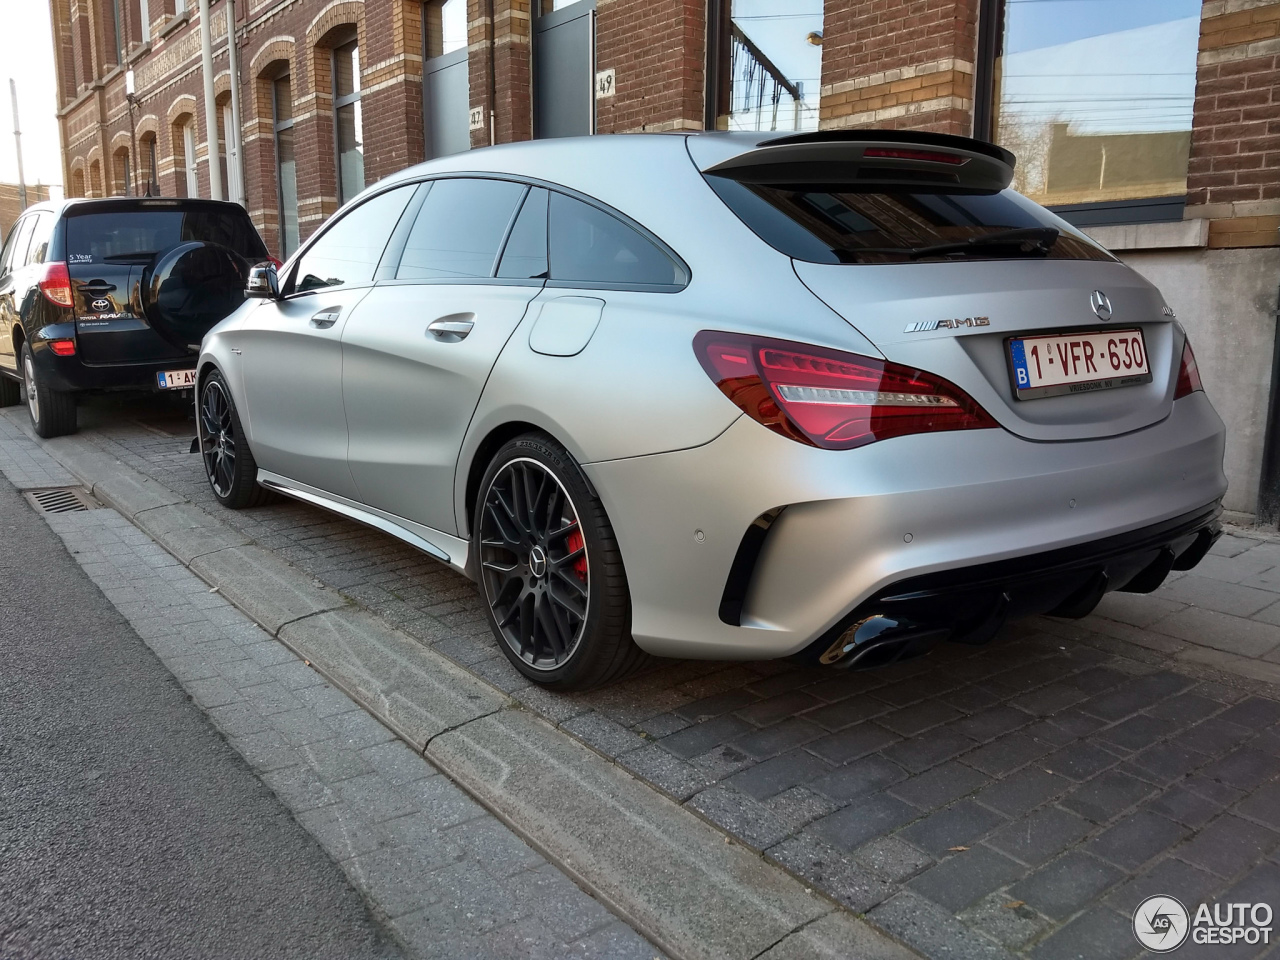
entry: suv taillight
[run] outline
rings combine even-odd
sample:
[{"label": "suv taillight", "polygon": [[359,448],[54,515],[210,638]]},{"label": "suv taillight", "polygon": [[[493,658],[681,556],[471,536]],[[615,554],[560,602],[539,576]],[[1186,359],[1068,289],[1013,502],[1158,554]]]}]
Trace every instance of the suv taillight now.
[{"label": "suv taillight", "polygon": [[71,284],[66,262],[52,261],[45,264],[42,274],[38,282],[39,288],[45,297],[54,304],[70,308],[73,304]]},{"label": "suv taillight", "polygon": [[1176,400],[1195,392],[1204,390],[1199,373],[1198,366],[1190,342],[1185,340],[1174,398]]},{"label": "suv taillight", "polygon": [[996,421],[962,390],[940,377],[890,362],[795,342],[704,330],[695,336],[694,350],[705,371],[727,397],[752,418],[785,437],[826,449],[850,450],[883,439],[916,433],[998,427]]}]

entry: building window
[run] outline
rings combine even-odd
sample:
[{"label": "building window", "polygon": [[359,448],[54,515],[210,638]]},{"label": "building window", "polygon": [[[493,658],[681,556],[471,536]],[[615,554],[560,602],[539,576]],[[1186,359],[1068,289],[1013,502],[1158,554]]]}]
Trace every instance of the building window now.
[{"label": "building window", "polygon": [[193,117],[182,125],[182,133],[186,196],[199,197],[198,172],[196,154],[196,140],[195,121]]},{"label": "building window", "polygon": [[332,59],[332,83],[338,191],[339,203],[344,203],[360,192],[365,187],[364,172],[359,49],[357,41],[353,40],[334,49]]},{"label": "building window", "polygon": [[224,197],[229,200],[244,204],[244,194],[241,163],[234,147],[234,138],[228,135],[235,127],[231,102],[229,93],[226,98],[218,107],[219,139],[219,169]]},{"label": "building window", "polygon": [[1186,194],[1202,0],[1134,0],[1122,4],[1109,0],[1005,0],[1001,46],[994,68],[994,141],[1018,154],[1014,187],[1044,205],[1068,205],[1106,202],[1123,204]]},{"label": "building window", "polygon": [[151,34],[149,4],[149,0],[139,0],[140,25],[141,39],[144,44],[150,42],[151,38]]},{"label": "building window", "polygon": [[145,138],[143,142],[143,158],[146,164],[145,173],[146,194],[151,195],[157,192],[155,188],[158,182],[157,171],[157,152],[156,137],[152,135]]},{"label": "building window", "polygon": [[286,74],[272,81],[272,115],[275,151],[279,222],[280,226],[280,249],[282,257],[287,257],[298,248],[299,240],[296,167],[294,145],[294,129],[290,77]]},{"label": "building window", "polygon": [[130,157],[127,149],[122,148],[115,153],[113,158],[114,162],[113,166],[114,186],[119,196],[128,196],[132,194],[132,185]]},{"label": "building window", "polygon": [[721,22],[717,64],[716,125],[719,129],[761,131],[812,131],[818,128],[822,60],[823,0],[712,0]]},{"label": "building window", "polygon": [[116,59],[116,64],[123,64],[125,60],[124,51],[125,47],[124,34],[124,12],[122,8],[122,0],[112,0],[112,5]]}]

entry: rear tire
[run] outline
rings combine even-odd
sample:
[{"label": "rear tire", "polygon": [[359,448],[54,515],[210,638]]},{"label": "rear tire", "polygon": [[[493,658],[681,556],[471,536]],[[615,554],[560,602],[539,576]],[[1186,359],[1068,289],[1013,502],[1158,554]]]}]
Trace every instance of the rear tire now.
[{"label": "rear tire", "polygon": [[0,407],[14,406],[20,403],[22,391],[19,381],[0,372]]},{"label": "rear tire", "polygon": [[74,394],[53,390],[34,363],[29,344],[24,343],[21,352],[21,359],[28,410],[34,430],[41,438],[52,438],[74,433],[77,427],[76,399]]},{"label": "rear tire", "polygon": [[627,579],[618,545],[601,500],[594,496],[566,449],[543,434],[525,434],[508,442],[495,454],[482,479],[475,508],[472,541],[478,581],[490,625],[504,654],[524,676],[545,687],[562,690],[580,690],[611,683],[636,670],[649,659],[631,637],[631,612]]},{"label": "rear tire", "polygon": [[237,510],[261,505],[275,500],[274,493],[259,485],[256,479],[258,469],[243,430],[230,392],[222,375],[215,369],[201,383],[196,416],[199,448],[207,479],[215,497],[223,506]]}]

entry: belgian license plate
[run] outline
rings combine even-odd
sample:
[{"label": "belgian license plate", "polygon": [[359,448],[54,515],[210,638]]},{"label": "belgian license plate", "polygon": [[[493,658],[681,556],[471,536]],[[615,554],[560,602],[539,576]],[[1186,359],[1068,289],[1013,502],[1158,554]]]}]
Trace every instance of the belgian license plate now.
[{"label": "belgian license plate", "polygon": [[1011,338],[1007,341],[1015,395],[1021,400],[1090,392],[1147,383],[1152,381],[1143,333],[1139,328],[1102,332],[1087,332],[1019,338]]},{"label": "belgian license plate", "polygon": [[196,383],[196,370],[184,370],[157,372],[158,388],[163,389],[174,389],[193,388]]}]

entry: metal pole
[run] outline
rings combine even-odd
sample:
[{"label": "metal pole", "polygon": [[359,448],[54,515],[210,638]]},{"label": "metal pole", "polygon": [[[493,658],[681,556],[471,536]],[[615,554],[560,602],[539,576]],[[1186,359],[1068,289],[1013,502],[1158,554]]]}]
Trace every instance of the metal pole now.
[{"label": "metal pole", "polygon": [[229,198],[245,204],[244,186],[245,181],[242,151],[242,132],[240,106],[240,86],[238,48],[235,27],[235,0],[227,0],[226,13],[228,24],[228,61],[231,83],[231,94],[232,130],[227,131],[228,153],[233,153],[237,174],[235,181],[239,187],[238,196]]},{"label": "metal pole", "polygon": [[25,209],[28,204],[23,167],[18,105],[15,80],[10,77],[10,85],[14,135],[17,155],[17,162],[19,185],[19,197],[20,209]]},{"label": "metal pole", "polygon": [[200,29],[204,100],[207,142],[208,146],[207,157],[210,187],[210,197],[215,200],[222,200],[221,178],[218,169],[217,142],[217,114],[214,89],[214,77],[209,0],[199,0]]},{"label": "metal pole", "polygon": [[130,185],[134,196],[139,196],[139,173],[140,167],[138,155],[134,109],[134,99],[132,95],[126,98],[130,123],[132,162],[130,173],[132,182]]}]

